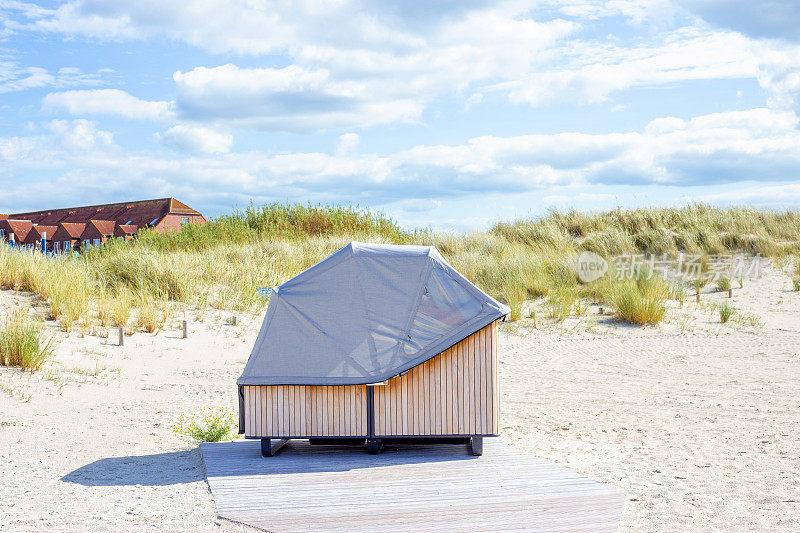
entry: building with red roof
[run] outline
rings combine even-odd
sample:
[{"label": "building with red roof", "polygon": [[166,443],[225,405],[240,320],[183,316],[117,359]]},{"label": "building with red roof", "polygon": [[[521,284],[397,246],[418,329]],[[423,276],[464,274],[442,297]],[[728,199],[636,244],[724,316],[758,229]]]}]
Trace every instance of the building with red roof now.
[{"label": "building with red roof", "polygon": [[173,198],[158,199],[48,210],[0,215],[0,241],[10,241],[10,234],[14,234],[16,243],[31,244],[40,242],[42,233],[47,235],[47,240],[53,242],[47,248],[58,252],[73,249],[78,246],[101,245],[110,238],[119,237],[127,240],[134,237],[142,228],[149,228],[156,232],[177,231],[187,224],[205,224],[206,220],[201,213]]},{"label": "building with red roof", "polygon": [[0,221],[0,242],[6,241],[10,242],[21,243],[26,237],[28,233],[33,226],[32,222],[28,220],[22,220],[4,219]]}]

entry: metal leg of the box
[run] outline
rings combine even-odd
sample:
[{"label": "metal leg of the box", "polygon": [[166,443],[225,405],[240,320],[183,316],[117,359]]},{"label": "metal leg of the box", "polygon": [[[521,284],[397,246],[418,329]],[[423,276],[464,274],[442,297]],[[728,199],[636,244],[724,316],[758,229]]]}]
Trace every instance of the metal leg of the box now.
[{"label": "metal leg of the box", "polygon": [[473,436],[470,440],[470,448],[472,455],[477,456],[481,456],[483,453],[483,437],[477,436]]},{"label": "metal leg of the box", "polygon": [[261,438],[261,453],[263,457],[269,457],[273,456],[287,443],[289,439],[265,439]]}]

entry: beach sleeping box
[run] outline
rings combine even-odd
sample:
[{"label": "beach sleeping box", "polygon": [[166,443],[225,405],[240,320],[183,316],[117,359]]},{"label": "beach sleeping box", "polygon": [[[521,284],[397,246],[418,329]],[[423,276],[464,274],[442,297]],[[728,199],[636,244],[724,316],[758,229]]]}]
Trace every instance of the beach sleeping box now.
[{"label": "beach sleeping box", "polygon": [[312,444],[349,443],[365,445],[374,454],[385,443],[410,440],[468,443],[476,456],[482,454],[482,438],[498,435],[498,323],[510,310],[486,294],[451,267],[434,247],[352,243],[272,290],[265,318],[242,376],[238,379],[239,409],[239,432],[249,439],[261,439],[262,456],[270,456],[288,439],[309,439]]}]

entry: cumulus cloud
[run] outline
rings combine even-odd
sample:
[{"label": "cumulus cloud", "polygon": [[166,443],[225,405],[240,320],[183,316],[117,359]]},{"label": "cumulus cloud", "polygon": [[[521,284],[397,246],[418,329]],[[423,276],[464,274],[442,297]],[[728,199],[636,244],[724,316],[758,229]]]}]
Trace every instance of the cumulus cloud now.
[{"label": "cumulus cloud", "polygon": [[91,150],[101,150],[114,146],[113,134],[107,131],[100,130],[96,123],[84,119],[72,120],[74,121],[54,120],[45,125],[45,129],[54,134],[60,141],[63,146],[68,150],[87,152]]},{"label": "cumulus cloud", "polygon": [[[772,93],[770,105],[785,108],[795,106],[800,80],[797,66],[800,47],[753,40],[768,31],[750,31],[713,21],[737,12],[736,21],[758,27],[782,24],[786,30],[769,30],[776,35],[789,34],[796,8],[787,2],[776,2],[773,10],[751,2],[734,2],[729,14],[718,0],[687,1],[686,8],[717,25],[714,29],[693,15],[691,24],[674,28],[674,19],[685,23],[688,15],[671,0],[481,1],[418,4],[348,0],[326,3],[294,2],[232,3],[215,0],[108,2],[102,0],[71,0],[54,9],[17,6],[5,26],[15,31],[36,31],[111,40],[165,39],[181,41],[213,53],[247,55],[283,54],[290,65],[282,68],[230,65],[197,68],[174,73],[177,96],[174,109],[182,121],[227,123],[227,127],[309,132],[322,130],[360,128],[396,122],[421,120],[425,109],[439,96],[457,91],[469,94],[467,110],[491,90],[507,95],[512,102],[541,106],[558,100],[586,104],[607,100],[620,91],[697,80],[753,78]],[[646,40],[613,36],[596,37],[606,21],[621,17],[634,27],[648,25]],[[147,102],[152,110],[141,115],[162,118],[173,110],[168,102]],[[31,72],[17,81],[20,86],[47,83],[44,72]],[[142,108],[142,102],[131,102],[130,109]]]},{"label": "cumulus cloud", "polygon": [[[158,36],[182,41],[216,53],[259,55],[284,52],[292,64],[284,68],[243,68],[232,64],[175,73],[178,104],[184,119],[227,120],[247,127],[307,131],[337,127],[359,127],[417,119],[426,105],[440,94],[461,90],[474,81],[522,76],[545,59],[544,51],[579,28],[575,23],[558,18],[539,23],[529,12],[534,3],[473,1],[431,4],[426,6],[366,4],[360,0],[346,0],[325,4],[298,2],[235,3],[209,0],[118,3],[95,0],[73,0],[53,9],[30,10],[8,24],[18,31],[39,31],[102,39],[150,39]],[[229,88],[230,95],[219,92]]]},{"label": "cumulus cloud", "polygon": [[44,109],[49,110],[60,109],[74,115],[104,115],[115,116],[132,119],[140,119],[156,121],[164,121],[173,118],[172,103],[160,101],[148,101],[142,100],[124,91],[116,89],[97,89],[95,90],[74,90],[56,93],[51,93],[45,96],[42,103]]},{"label": "cumulus cloud", "polygon": [[690,80],[757,77],[759,69],[758,51],[747,38],[732,32],[718,32],[692,28],[677,30],[666,35],[660,42],[647,46],[634,47],[591,41],[571,43],[569,53],[565,50],[559,56],[563,58],[555,68],[547,68],[520,79],[493,85],[491,89],[508,91],[511,101],[541,105],[555,100],[591,103],[606,100],[612,93],[634,87],[651,86]]},{"label": "cumulus cloud", "polygon": [[412,99],[378,90],[371,83],[341,82],[332,79],[327,71],[290,66],[282,69],[264,68],[240,68],[236,65],[229,64],[214,68],[198,67],[186,73],[179,71],[173,75],[178,95],[177,104],[178,111],[183,118],[197,120],[225,121],[243,127],[308,132],[333,128],[360,127],[415,118],[421,113],[421,107]]},{"label": "cumulus cloud", "polygon": [[31,66],[22,66],[18,62],[0,57],[0,94],[5,93],[48,87],[59,87],[90,86],[100,83],[100,74],[84,74],[80,69],[72,67],[65,67],[53,72],[41,67]]},{"label": "cumulus cloud", "polygon": [[227,153],[233,143],[233,139],[232,135],[215,131],[208,128],[185,125],[182,124],[170,127],[167,131],[162,134],[156,134],[156,138],[168,146],[176,150],[188,152],[194,154],[204,154]]},{"label": "cumulus cloud", "polygon": [[733,29],[747,35],[759,38],[781,38],[800,42],[800,4],[793,0],[677,0],[683,7],[697,14],[710,23],[720,26]]},{"label": "cumulus cloud", "polygon": [[359,135],[354,133],[348,133],[340,136],[336,150],[336,154],[341,156],[352,155],[357,151],[360,140]]},{"label": "cumulus cloud", "polygon": [[[188,191],[191,198],[203,194],[207,202],[240,202],[291,199],[352,202],[367,206],[392,203],[405,212],[419,212],[436,208],[442,199],[482,198],[490,194],[516,194],[562,187],[623,184],[627,186],[666,184],[677,186],[748,181],[789,182],[800,180],[800,134],[794,112],[763,109],[711,114],[688,119],[658,118],[641,131],[622,134],[543,134],[506,137],[484,136],[456,145],[423,145],[385,155],[364,152],[222,153],[213,158],[190,155],[178,158],[127,152],[114,145],[112,136],[87,120],[53,121],[46,125],[46,134],[26,137],[0,138],[1,175],[38,174],[34,170],[49,169],[47,174],[71,181],[70,191],[80,191],[93,184],[145,196],[163,194],[167,191]],[[196,153],[224,152],[229,139],[208,142],[209,132],[172,128],[162,136],[165,142],[200,143]],[[27,194],[22,185],[10,188],[9,194]]]}]

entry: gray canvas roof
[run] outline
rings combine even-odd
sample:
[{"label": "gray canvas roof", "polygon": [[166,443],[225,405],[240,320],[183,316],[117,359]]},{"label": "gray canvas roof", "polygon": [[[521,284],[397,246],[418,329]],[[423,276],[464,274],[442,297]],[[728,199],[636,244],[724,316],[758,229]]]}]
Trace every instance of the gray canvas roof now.
[{"label": "gray canvas roof", "polygon": [[383,381],[422,363],[508,313],[509,309],[483,292],[452,268],[433,247],[358,243],[353,242],[274,289],[262,326],[245,369],[238,381],[239,385],[335,385],[372,383]]}]

